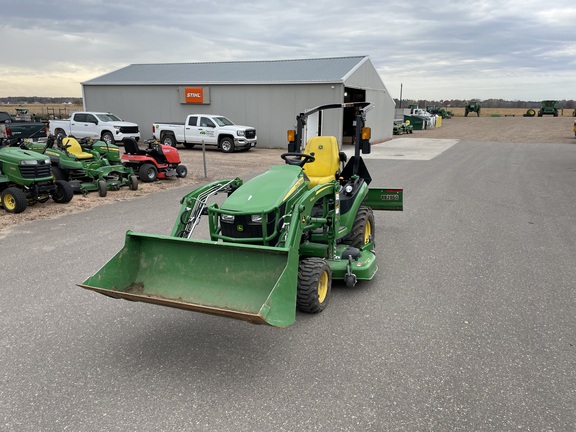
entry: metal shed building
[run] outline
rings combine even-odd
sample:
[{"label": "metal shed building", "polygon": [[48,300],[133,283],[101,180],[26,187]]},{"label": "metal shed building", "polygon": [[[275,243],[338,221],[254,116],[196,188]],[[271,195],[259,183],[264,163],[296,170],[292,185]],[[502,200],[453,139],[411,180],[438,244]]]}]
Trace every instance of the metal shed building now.
[{"label": "metal shed building", "polygon": [[[372,143],[392,137],[395,103],[368,56],[354,56],[313,59],[166,64],[134,64],[82,83],[84,109],[91,111],[111,111],[125,120],[139,123],[142,139],[151,138],[153,122],[183,122],[188,114],[199,113],[224,115],[238,124],[256,127],[259,147],[282,148],[287,146],[286,130],[294,128],[296,115],[304,110],[325,104],[364,101],[373,102],[374,108],[367,114],[367,125],[372,128]],[[353,130],[352,115],[345,110],[335,110],[323,117],[323,135],[335,135],[340,143],[348,143]]]}]

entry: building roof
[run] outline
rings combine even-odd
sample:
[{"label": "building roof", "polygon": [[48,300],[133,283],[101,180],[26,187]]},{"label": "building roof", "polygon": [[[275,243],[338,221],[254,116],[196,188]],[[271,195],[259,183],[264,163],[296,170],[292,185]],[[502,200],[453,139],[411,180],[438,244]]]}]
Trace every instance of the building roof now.
[{"label": "building roof", "polygon": [[224,84],[277,84],[310,83],[341,83],[362,64],[369,60],[368,56],[326,58],[264,61],[209,62],[205,63],[140,64],[133,64],[123,68],[82,83],[84,85],[172,85],[201,84],[207,85]]}]

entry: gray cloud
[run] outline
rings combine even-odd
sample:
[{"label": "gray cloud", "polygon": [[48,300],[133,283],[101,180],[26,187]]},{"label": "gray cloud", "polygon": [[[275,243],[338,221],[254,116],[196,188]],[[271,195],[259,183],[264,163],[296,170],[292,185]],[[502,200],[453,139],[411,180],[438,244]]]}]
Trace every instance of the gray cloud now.
[{"label": "gray cloud", "polygon": [[79,96],[81,91],[79,83],[133,63],[153,63],[277,59],[359,55],[369,55],[392,94],[398,98],[400,83],[404,83],[405,97],[435,99],[469,98],[540,99],[550,98],[569,99],[576,97],[576,42],[573,37],[576,8],[571,1],[559,0],[551,4],[533,0],[519,1],[478,0],[471,3],[447,0],[431,2],[392,2],[367,0],[359,4],[344,0],[304,2],[287,1],[152,1],[62,0],[55,2],[21,0],[4,6],[0,32],[1,39],[9,42],[9,53],[0,65],[0,96],[30,95]]}]

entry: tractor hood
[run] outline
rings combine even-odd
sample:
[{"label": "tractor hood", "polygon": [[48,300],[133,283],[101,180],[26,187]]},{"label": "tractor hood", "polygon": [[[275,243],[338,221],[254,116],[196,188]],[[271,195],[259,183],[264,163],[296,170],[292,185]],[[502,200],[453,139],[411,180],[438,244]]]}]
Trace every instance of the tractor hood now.
[{"label": "tractor hood", "polygon": [[237,211],[245,213],[257,213],[269,211],[276,207],[278,207],[290,197],[299,192],[307,189],[302,169],[296,166],[286,165],[280,165],[276,166],[272,166],[269,170],[247,182],[225,200],[221,207],[223,210],[232,211]]},{"label": "tractor hood", "polygon": [[13,147],[15,148],[4,148],[0,149],[1,159],[4,161],[23,165],[50,164],[49,158],[36,152],[19,148]]}]

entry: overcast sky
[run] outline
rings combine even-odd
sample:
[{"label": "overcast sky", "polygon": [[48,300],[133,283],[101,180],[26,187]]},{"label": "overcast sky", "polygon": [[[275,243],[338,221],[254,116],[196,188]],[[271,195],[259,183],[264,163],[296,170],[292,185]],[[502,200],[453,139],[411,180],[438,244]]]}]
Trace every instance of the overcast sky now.
[{"label": "overcast sky", "polygon": [[131,64],[235,61],[240,60],[273,60],[368,55],[393,97],[399,98],[402,83],[404,99],[478,99],[498,98],[514,100],[576,99],[576,2],[572,0],[454,0],[415,1],[339,0],[267,0],[246,1],[242,0],[189,1],[183,0],[6,0],[1,2],[0,37],[2,44],[0,66],[0,96],[82,96],[80,83]]}]

